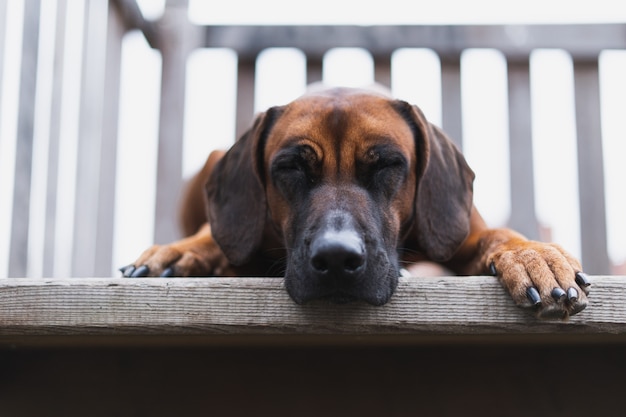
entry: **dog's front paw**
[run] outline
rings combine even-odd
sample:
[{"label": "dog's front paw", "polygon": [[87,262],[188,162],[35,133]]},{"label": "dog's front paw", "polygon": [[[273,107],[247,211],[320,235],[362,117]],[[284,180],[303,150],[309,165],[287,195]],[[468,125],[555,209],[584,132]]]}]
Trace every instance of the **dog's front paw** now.
[{"label": "dog's front paw", "polygon": [[500,280],[518,306],[532,311],[540,318],[556,318],[565,319],[580,312],[587,307],[590,282],[587,276],[581,270],[580,263],[558,245],[531,241],[516,241],[503,244],[497,248],[487,260],[487,264],[492,274],[497,275]]},{"label": "dog's front paw", "polygon": [[167,245],[155,245],[149,248],[132,264],[120,269],[124,277],[165,277],[176,276],[181,277],[198,276],[223,275],[229,264],[227,259],[216,244],[210,247],[203,247],[199,249],[195,247],[178,243]]}]

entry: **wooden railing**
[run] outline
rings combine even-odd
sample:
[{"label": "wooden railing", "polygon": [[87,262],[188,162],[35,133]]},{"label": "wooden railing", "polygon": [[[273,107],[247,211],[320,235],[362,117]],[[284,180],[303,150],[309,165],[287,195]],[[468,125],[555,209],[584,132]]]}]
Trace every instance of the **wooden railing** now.
[{"label": "wooden railing", "polygon": [[371,341],[392,340],[420,343],[431,340],[445,341],[446,337],[457,336],[457,341],[481,340],[485,341],[532,340],[544,343],[557,341],[602,342],[626,342],[626,277],[597,277],[593,278],[593,292],[588,309],[566,321],[536,319],[531,311],[524,311],[516,306],[494,277],[472,277],[402,278],[397,290],[390,303],[382,307],[375,307],[362,303],[338,305],[320,301],[297,306],[288,296],[280,278],[140,279],[106,278],[66,279],[9,279],[0,281],[0,346],[12,343],[27,345],[58,340],[88,343],[114,337],[120,345],[145,344],[153,335],[168,343],[176,343],[185,338],[201,340],[206,344],[274,336],[274,343],[281,344],[300,339],[321,341],[334,339],[354,343],[357,339],[367,338]]},{"label": "wooden railing", "polygon": [[[119,102],[121,45],[124,35],[131,29],[140,29],[152,47],[162,54],[162,74],[157,171],[155,240],[162,243],[177,237],[175,197],[182,184],[182,146],[187,56],[198,48],[231,48],[238,55],[237,86],[237,132],[241,132],[252,118],[256,61],[259,53],[270,47],[293,47],[305,52],[308,83],[321,80],[324,54],[333,47],[358,47],[368,50],[374,59],[376,82],[391,84],[391,56],[398,48],[429,48],[437,54],[441,62],[443,128],[463,147],[461,92],[461,54],[471,48],[495,48],[503,54],[507,61],[512,202],[509,225],[532,238],[539,238],[539,225],[535,214],[529,62],[530,53],[539,48],[560,48],[570,54],[574,63],[575,97],[580,199],[582,262],[590,274],[606,274],[612,271],[607,249],[607,228],[599,88],[598,56],[606,49],[626,49],[626,24],[494,26],[199,26],[188,22],[186,2],[168,2],[164,16],[157,22],[146,21],[133,0],[87,1],[85,11],[83,58],[76,174],[76,196],[71,253],[71,276],[109,276],[112,269],[112,259]],[[40,0],[26,0],[20,95],[19,129],[16,148],[14,191],[10,226],[8,277],[27,276],[33,160],[33,113],[36,89]],[[63,30],[57,29],[51,120],[49,125],[48,178],[42,276],[51,276],[57,241],[63,241],[64,231],[55,227],[59,163],[60,106],[63,87],[61,77],[65,39]],[[69,2],[59,1],[57,27],[63,28]],[[6,16],[4,4],[0,9],[0,23]]]}]

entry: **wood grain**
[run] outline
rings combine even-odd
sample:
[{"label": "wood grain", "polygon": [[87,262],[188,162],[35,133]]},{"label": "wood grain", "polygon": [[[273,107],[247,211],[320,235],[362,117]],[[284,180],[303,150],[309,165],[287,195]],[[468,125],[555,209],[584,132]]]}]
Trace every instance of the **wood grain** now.
[{"label": "wood grain", "polygon": [[336,305],[320,301],[298,306],[285,293],[282,280],[275,278],[154,278],[132,279],[115,278],[55,279],[0,279],[0,339],[11,336],[134,335],[144,336],[153,335],[366,335],[379,334],[446,335],[560,334],[626,334],[626,277],[592,276],[593,284],[589,308],[567,321],[539,321],[514,305],[495,278],[479,277],[403,278],[391,302],[379,308],[362,303]]}]

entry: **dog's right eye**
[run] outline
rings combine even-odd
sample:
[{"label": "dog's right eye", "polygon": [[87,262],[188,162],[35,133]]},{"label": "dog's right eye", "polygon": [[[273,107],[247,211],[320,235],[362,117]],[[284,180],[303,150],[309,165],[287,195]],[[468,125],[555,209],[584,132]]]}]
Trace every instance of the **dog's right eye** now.
[{"label": "dog's right eye", "polygon": [[317,158],[313,150],[307,147],[299,147],[286,150],[275,157],[271,165],[271,170],[270,175],[275,186],[287,197],[291,197],[303,192],[316,182],[313,173],[316,164]]},{"label": "dog's right eye", "polygon": [[300,157],[296,155],[286,155],[277,157],[272,164],[271,169],[272,176],[277,175],[296,175],[299,173],[305,173],[306,169],[307,169],[305,161]]}]

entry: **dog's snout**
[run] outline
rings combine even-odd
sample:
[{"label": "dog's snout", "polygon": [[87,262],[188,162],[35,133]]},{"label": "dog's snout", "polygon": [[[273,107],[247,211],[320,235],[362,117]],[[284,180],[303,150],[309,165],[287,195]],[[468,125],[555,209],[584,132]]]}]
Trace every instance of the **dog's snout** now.
[{"label": "dog's snout", "polygon": [[315,239],[311,244],[311,255],[310,260],[312,268],[316,273],[338,278],[357,276],[364,268],[366,261],[364,245],[362,239],[353,231],[327,232]]}]

